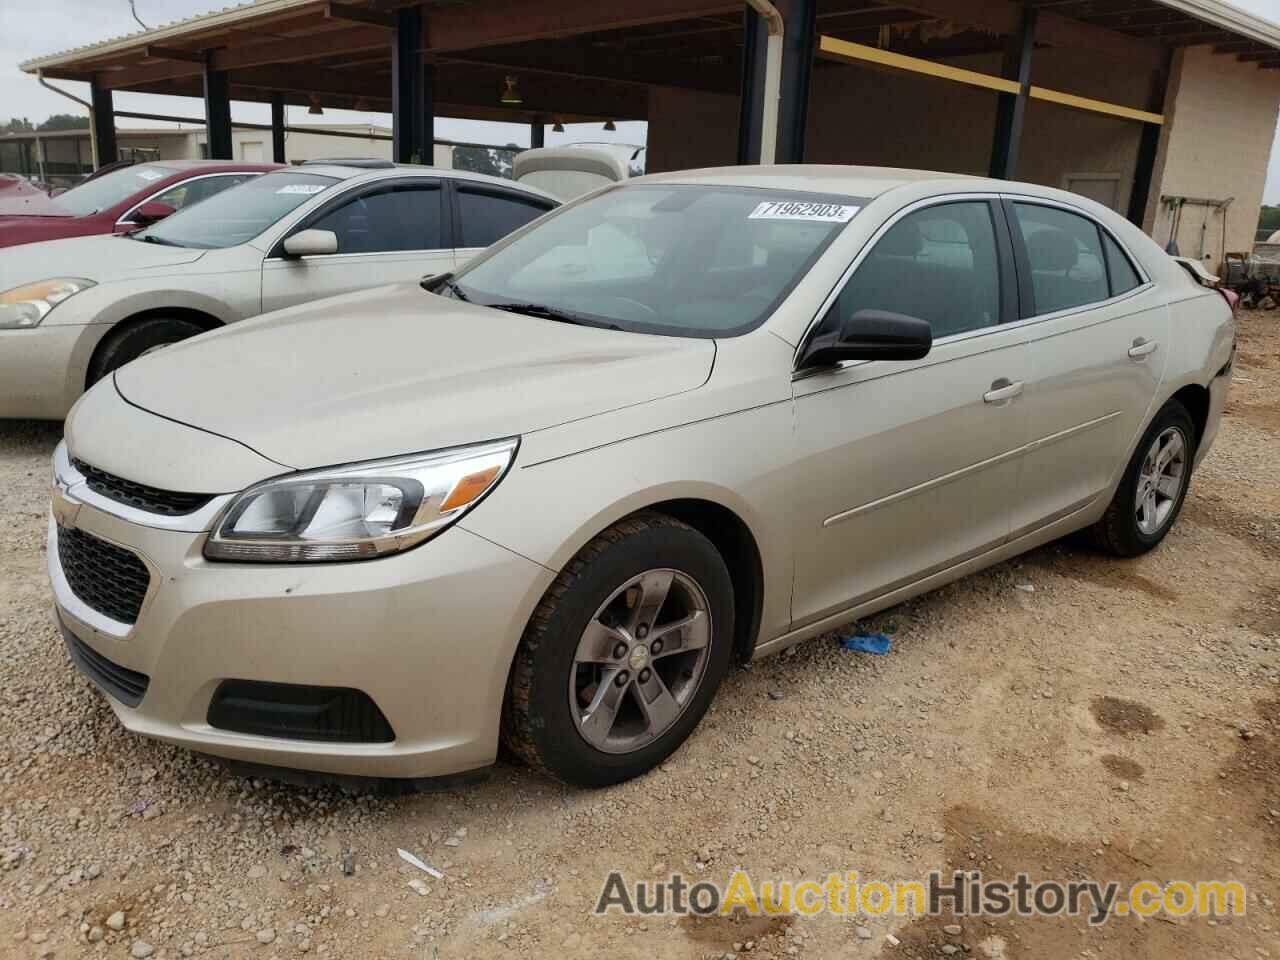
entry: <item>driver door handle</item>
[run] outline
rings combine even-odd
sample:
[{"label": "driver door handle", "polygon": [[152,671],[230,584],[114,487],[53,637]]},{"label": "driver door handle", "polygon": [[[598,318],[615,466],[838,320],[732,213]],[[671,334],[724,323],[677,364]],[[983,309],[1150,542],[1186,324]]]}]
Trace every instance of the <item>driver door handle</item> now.
[{"label": "driver door handle", "polygon": [[993,382],[989,391],[983,394],[983,401],[989,404],[999,403],[1013,398],[1021,394],[1024,386],[1024,381],[1010,381],[1006,378],[1000,378]]},{"label": "driver door handle", "polygon": [[1155,351],[1158,347],[1158,341],[1149,341],[1142,337],[1134,338],[1132,345],[1127,351],[1129,358],[1136,360],[1140,360],[1146,357]]}]

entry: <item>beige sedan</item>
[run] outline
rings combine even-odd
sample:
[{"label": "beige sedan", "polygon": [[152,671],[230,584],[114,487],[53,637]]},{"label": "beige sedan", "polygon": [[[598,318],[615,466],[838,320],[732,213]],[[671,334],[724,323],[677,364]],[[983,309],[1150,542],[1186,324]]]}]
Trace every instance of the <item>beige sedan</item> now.
[{"label": "beige sedan", "polygon": [[500,242],[450,277],[347,295],[255,318],[123,366],[77,403],[57,454],[48,557],[56,609],[70,655],[130,730],[254,766],[385,779],[466,776],[493,764],[501,739],[532,765],[577,785],[611,784],[650,770],[695,730],[732,661],[766,655],[1084,527],[1100,548],[1128,557],[1155,547],[1175,522],[1193,471],[1218,431],[1234,347],[1232,310],[1127,221],[1084,198],[1037,186],[896,170],[792,166],[701,171],[641,178],[586,196]]}]

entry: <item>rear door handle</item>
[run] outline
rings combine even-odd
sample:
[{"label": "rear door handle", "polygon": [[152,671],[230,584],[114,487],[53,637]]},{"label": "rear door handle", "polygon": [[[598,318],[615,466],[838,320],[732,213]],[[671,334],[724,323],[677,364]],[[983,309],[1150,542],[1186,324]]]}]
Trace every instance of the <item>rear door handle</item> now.
[{"label": "rear door handle", "polygon": [[1128,350],[1128,355],[1131,359],[1140,360],[1146,357],[1155,351],[1158,347],[1158,342],[1154,341],[1149,341],[1142,337],[1138,337],[1133,341],[1132,345]]},{"label": "rear door handle", "polygon": [[983,394],[983,401],[990,404],[998,403],[1011,399],[1021,394],[1025,383],[1021,381],[1010,381],[1006,378],[1000,378],[993,382],[989,391]]}]

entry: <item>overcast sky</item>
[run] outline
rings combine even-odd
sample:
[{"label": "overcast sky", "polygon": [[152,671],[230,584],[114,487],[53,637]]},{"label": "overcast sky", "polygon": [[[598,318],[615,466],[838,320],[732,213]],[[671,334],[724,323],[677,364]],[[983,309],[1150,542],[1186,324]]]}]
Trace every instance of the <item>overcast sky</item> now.
[{"label": "overcast sky", "polygon": [[[26,116],[36,123],[54,112],[80,112],[80,107],[39,86],[35,79],[18,71],[19,62],[64,49],[118,36],[138,29],[130,14],[128,0],[0,0],[0,121],[12,116]],[[439,138],[502,144],[528,145],[529,128],[523,125],[436,118],[436,134]],[[138,15],[152,27],[228,5],[217,0],[136,0]],[[197,99],[121,93],[115,96],[116,109],[201,117],[204,105]],[[644,142],[644,123],[619,123],[617,133],[604,132],[598,124],[568,126],[564,135],[547,130],[547,144],[580,140],[615,140],[632,143]],[[325,110],[324,122],[369,122],[389,125],[389,115]],[[1280,136],[1272,156],[1265,196],[1268,203],[1280,203]],[[269,123],[269,107],[259,104],[233,103],[233,120]],[[1236,6],[1280,22],[1280,0],[1234,0]],[[88,98],[87,84],[63,82],[59,85],[83,98]],[[313,121],[302,107],[291,107],[289,121],[295,123]],[[121,118],[118,126],[153,126],[157,124]]]}]

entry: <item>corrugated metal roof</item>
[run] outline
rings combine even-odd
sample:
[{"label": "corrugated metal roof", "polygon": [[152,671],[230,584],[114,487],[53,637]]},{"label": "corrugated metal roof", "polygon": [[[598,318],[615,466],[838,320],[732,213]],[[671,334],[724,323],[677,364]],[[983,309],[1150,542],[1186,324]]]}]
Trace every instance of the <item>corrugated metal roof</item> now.
[{"label": "corrugated metal roof", "polygon": [[[253,0],[247,3],[222,8],[206,14],[197,15],[145,31],[139,31],[91,44],[83,45],[23,62],[20,69],[31,74],[38,70],[71,65],[82,59],[102,57],[136,48],[143,43],[158,43],[168,40],[180,40],[197,32],[233,26],[239,22],[269,15],[323,5],[322,0]],[[1154,0],[1162,5],[1185,13],[1239,35],[1280,49],[1280,23],[1246,12],[1223,0]]]},{"label": "corrugated metal roof", "polygon": [[143,43],[153,44],[169,40],[178,40],[195,32],[232,26],[241,21],[282,12],[322,5],[318,0],[253,0],[249,2],[225,7],[146,30],[141,30],[105,40],[72,48],[22,62],[19,66],[21,70],[28,73],[70,63],[89,55],[98,57],[135,48]]}]

